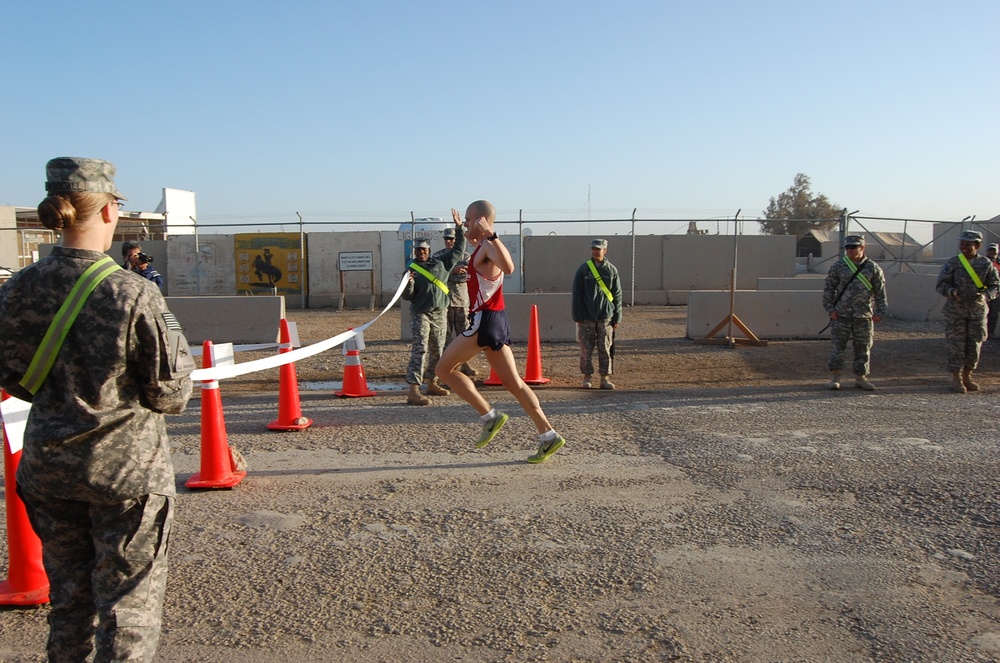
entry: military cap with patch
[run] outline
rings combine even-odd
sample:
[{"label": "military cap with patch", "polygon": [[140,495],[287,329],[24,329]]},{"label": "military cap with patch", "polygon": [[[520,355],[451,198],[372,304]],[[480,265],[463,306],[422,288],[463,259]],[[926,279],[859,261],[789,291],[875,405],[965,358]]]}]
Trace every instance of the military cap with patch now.
[{"label": "military cap with patch", "polygon": [[969,230],[961,232],[960,241],[965,241],[981,243],[983,239],[983,236],[981,232]]},{"label": "military cap with patch", "polygon": [[1000,244],[992,243],[988,245],[987,251],[993,250],[996,251],[1000,251]]},{"label": "military cap with patch", "polygon": [[845,247],[860,246],[865,246],[865,240],[863,235],[847,235],[845,238],[844,245]]},{"label": "military cap with patch", "polygon": [[456,231],[454,226],[446,228],[443,232],[443,238],[448,239],[452,239],[456,238]]},{"label": "military cap with patch", "polygon": [[425,248],[430,249],[430,241],[426,238],[416,238],[413,242],[413,248]]},{"label": "military cap with patch", "polygon": [[74,191],[81,192],[108,193],[120,200],[128,200],[118,189],[113,181],[116,169],[112,163],[104,160],[74,157],[58,157],[50,160],[46,166],[46,191],[51,194],[56,194]]},{"label": "military cap with patch", "polygon": [[591,248],[605,249],[606,250],[608,246],[608,243],[606,239],[594,239],[591,244]]}]

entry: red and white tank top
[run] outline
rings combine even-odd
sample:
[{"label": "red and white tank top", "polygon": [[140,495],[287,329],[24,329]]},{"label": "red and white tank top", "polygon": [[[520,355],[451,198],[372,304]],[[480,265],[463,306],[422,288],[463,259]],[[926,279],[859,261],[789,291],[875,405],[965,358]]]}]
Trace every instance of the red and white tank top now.
[{"label": "red and white tank top", "polygon": [[478,245],[470,257],[469,264],[472,268],[471,277],[467,283],[470,300],[470,312],[474,313],[484,310],[493,310],[498,311],[504,309],[504,302],[502,288],[504,273],[501,271],[495,280],[491,280],[478,273],[475,269],[475,263],[476,255],[483,245]]}]

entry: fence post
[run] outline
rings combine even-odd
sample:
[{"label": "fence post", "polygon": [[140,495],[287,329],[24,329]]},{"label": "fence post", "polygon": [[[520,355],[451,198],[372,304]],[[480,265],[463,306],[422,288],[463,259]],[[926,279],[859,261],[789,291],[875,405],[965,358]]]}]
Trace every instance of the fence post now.
[{"label": "fence post", "polygon": [[634,208],[631,219],[632,250],[631,281],[630,306],[635,307],[635,293],[636,287],[635,283],[636,263],[636,242],[635,219],[637,208]]}]

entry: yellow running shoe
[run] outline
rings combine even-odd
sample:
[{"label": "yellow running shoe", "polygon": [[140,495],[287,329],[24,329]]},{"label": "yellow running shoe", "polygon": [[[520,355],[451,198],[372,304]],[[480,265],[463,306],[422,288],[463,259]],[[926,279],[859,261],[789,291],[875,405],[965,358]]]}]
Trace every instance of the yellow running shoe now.
[{"label": "yellow running shoe", "polygon": [[538,451],[527,459],[527,463],[541,463],[545,461],[565,444],[564,438],[557,434],[554,440],[547,443],[543,443],[539,446]]},{"label": "yellow running shoe", "polygon": [[507,422],[510,417],[506,414],[498,411],[497,416],[484,425],[480,436],[475,445],[477,449],[482,448],[489,444]]}]

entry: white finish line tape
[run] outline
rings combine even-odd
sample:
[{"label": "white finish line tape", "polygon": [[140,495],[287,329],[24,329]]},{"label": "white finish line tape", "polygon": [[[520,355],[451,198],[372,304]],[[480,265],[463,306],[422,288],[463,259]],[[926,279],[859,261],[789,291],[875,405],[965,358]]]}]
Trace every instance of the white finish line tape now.
[{"label": "white finish line tape", "polygon": [[308,346],[262,359],[236,364],[197,369],[191,373],[190,378],[195,381],[220,380],[277,367],[310,357],[335,347],[356,336],[370,326],[392,307],[400,299],[408,281],[408,272],[403,277],[392,299],[375,318],[357,328]]}]

